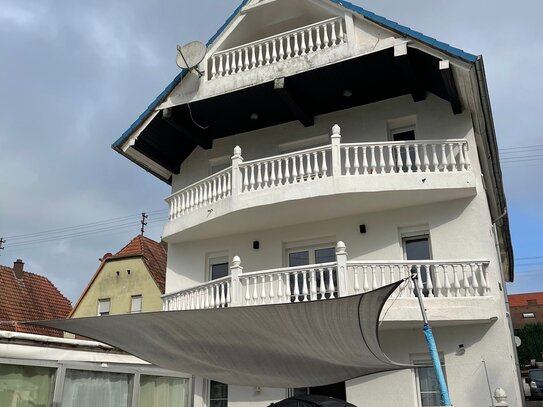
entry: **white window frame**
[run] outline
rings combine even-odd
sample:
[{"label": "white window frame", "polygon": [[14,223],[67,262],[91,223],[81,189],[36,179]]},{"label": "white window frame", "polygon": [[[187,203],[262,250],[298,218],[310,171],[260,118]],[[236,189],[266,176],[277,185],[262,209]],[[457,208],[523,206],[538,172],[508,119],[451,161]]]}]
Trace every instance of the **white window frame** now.
[{"label": "white window frame", "polygon": [[[102,298],[98,300],[97,309],[97,316],[111,315],[111,298]],[[107,310],[107,314],[101,312],[101,306],[102,302],[104,304],[108,303]]]},{"label": "white window frame", "polygon": [[[206,399],[205,399],[207,407],[211,407],[211,400],[212,402],[211,395],[211,383],[214,381],[210,379],[206,379]],[[229,401],[229,385],[224,383],[222,383],[226,385],[227,389],[227,392],[226,403],[228,407]],[[223,399],[213,399],[216,400],[225,400]],[[215,381],[214,382],[220,383],[222,382]]]},{"label": "white window frame", "polygon": [[[142,294],[137,294],[139,295],[132,295],[131,298],[131,303],[130,312],[133,313],[138,313],[142,312],[143,298]],[[138,310],[134,310],[134,299],[139,299],[139,308]]]},{"label": "white window frame", "polygon": [[[422,401],[422,394],[420,385],[419,368],[413,368],[414,377],[417,393],[417,401],[419,407],[441,407],[439,406],[423,406]],[[411,363],[415,365],[425,365],[432,364],[431,357],[427,354],[413,354],[415,355],[410,355]],[[439,357],[445,379],[447,383],[447,377],[445,367],[444,357],[443,353],[439,352]],[[433,366],[420,366],[426,368],[433,368]],[[438,391],[439,395],[440,393],[439,389]]]},{"label": "white window frame", "polygon": [[401,250],[402,255],[402,259],[407,260],[407,255],[406,248],[405,244],[406,240],[415,240],[418,238],[428,237],[429,253],[430,260],[433,260],[432,241],[430,232],[428,226],[424,225],[419,226],[403,227],[398,228],[399,241],[399,245]]},{"label": "white window frame", "polygon": [[228,251],[222,251],[218,252],[208,253],[206,256],[206,262],[205,281],[212,281],[212,267],[213,265],[226,263],[228,266],[228,276],[230,273],[230,267],[229,260]]},{"label": "white window frame", "polygon": [[335,250],[337,244],[334,237],[323,237],[325,238],[320,238],[303,241],[292,242],[283,244],[284,250],[283,249],[284,256],[283,263],[285,267],[289,267],[289,254],[294,252],[309,251],[309,264],[314,264],[315,258],[315,250],[321,249],[332,248]]},{"label": "white window frame", "polygon": [[[209,164],[209,175],[212,175],[221,171],[231,166],[232,164],[231,157],[226,155],[214,158],[208,160]],[[217,170],[216,167],[221,167],[221,168]]]},{"label": "white window frame", "polygon": [[535,313],[533,312],[523,312],[522,315],[523,318],[528,319],[534,319],[535,317]]},{"label": "white window frame", "polygon": [[408,131],[413,130],[415,134],[415,139],[417,139],[417,115],[412,115],[393,119],[387,120],[388,140],[390,141],[394,141],[394,135],[400,133]]}]

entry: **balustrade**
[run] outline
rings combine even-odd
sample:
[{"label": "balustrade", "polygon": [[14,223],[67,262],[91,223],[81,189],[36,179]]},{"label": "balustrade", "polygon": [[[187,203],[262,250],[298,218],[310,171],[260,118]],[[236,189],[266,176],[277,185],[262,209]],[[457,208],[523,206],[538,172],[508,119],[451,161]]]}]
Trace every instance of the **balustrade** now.
[{"label": "balustrade", "polygon": [[342,153],[342,174],[347,175],[388,174],[422,172],[449,172],[466,171],[471,169],[470,161],[467,152],[467,140],[461,139],[457,140],[434,140],[367,143],[350,143],[341,145]]},{"label": "balustrade", "polygon": [[371,291],[396,281],[416,275],[417,279],[408,279],[391,297],[415,298],[414,284],[418,285],[419,291],[426,297],[434,298],[479,297],[486,297],[490,295],[487,260],[469,260],[447,261],[429,260],[407,261],[347,261],[347,252],[343,242],[337,242],[335,262],[264,270],[244,273],[239,257],[235,256],[230,269],[230,275],[177,292],[163,295],[164,310],[183,310],[215,308],[324,300]]},{"label": "balustrade", "polygon": [[237,199],[238,195],[309,182],[318,182],[330,177],[377,176],[392,176],[400,174],[421,173],[458,173],[472,171],[468,151],[468,145],[466,139],[429,140],[359,143],[341,143],[340,127],[336,125],[332,128],[331,143],[327,145],[275,156],[243,162],[240,146],[236,146],[232,159],[232,166],[184,188],[165,199],[169,205],[169,219],[174,220],[188,213],[226,199]]},{"label": "balustrade", "polygon": [[260,40],[215,53],[209,60],[210,79],[228,76],[241,72],[250,70],[261,66],[273,64],[281,61],[316,52],[323,49],[334,47],[347,41],[343,18],[336,17]]},{"label": "balustrade", "polygon": [[460,261],[448,262],[429,260],[427,261],[405,262],[388,261],[384,262],[360,262],[350,261],[347,266],[349,275],[351,279],[353,293],[363,293],[383,286],[400,279],[409,277],[413,273],[417,275],[417,280],[412,280],[396,294],[400,297],[415,297],[413,284],[417,284],[420,291],[427,297],[469,297],[488,296],[490,289],[488,282],[487,269],[488,261]]}]

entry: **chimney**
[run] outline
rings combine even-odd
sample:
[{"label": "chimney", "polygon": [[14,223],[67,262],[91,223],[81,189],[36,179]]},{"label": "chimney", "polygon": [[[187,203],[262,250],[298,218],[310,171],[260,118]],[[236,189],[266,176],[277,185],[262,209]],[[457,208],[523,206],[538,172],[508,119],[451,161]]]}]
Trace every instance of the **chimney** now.
[{"label": "chimney", "polygon": [[24,263],[22,260],[23,259],[18,259],[14,262],[13,266],[13,270],[15,275],[17,279],[22,279],[23,275],[23,271]]}]

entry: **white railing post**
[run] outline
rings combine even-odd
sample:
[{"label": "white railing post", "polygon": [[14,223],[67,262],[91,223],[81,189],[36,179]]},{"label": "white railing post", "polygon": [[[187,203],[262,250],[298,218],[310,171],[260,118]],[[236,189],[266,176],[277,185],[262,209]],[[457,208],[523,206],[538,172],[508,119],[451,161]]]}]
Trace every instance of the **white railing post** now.
[{"label": "white railing post", "polygon": [[242,299],[240,275],[243,271],[243,267],[240,266],[241,262],[239,256],[234,256],[230,267],[231,281],[230,291],[231,305],[234,306],[243,306],[243,299]]},{"label": "white railing post", "polygon": [[337,283],[338,297],[341,297],[349,295],[347,284],[347,255],[345,243],[343,241],[339,241],[336,246],[336,253],[337,269],[336,273],[337,277]]},{"label": "white railing post", "polygon": [[231,183],[231,189],[232,187],[231,193],[232,199],[236,199],[232,197],[239,195],[242,191],[243,184],[242,174],[240,168],[240,164],[243,163],[243,158],[241,155],[241,148],[238,146],[236,146],[233,151],[233,156],[231,157],[232,163],[231,171],[232,171],[231,178],[232,176]]},{"label": "white railing post", "polygon": [[335,124],[332,129],[331,142],[332,150],[331,154],[332,164],[332,176],[341,176],[341,144],[340,146],[341,141],[340,126]]}]

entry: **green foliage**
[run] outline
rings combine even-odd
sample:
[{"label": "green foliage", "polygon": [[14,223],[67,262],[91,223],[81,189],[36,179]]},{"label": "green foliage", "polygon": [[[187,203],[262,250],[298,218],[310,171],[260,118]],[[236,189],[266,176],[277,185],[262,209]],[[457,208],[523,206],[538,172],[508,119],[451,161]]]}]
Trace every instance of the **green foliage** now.
[{"label": "green foliage", "polygon": [[522,343],[517,349],[518,353],[519,361],[521,365],[528,365],[531,359],[536,359],[537,361],[541,361],[541,352],[543,352],[543,323],[536,323],[534,324],[528,324],[518,330],[516,335],[521,339]]}]

